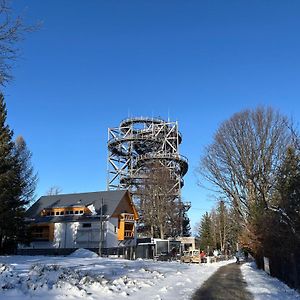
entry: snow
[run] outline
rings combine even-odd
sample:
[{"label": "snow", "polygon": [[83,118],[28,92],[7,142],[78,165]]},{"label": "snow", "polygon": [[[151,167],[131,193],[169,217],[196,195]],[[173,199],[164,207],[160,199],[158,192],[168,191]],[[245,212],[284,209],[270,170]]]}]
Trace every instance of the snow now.
[{"label": "snow", "polygon": [[268,275],[266,272],[257,269],[255,263],[246,263],[241,266],[242,275],[248,286],[247,288],[250,293],[254,295],[254,300],[276,300],[280,299],[291,300],[300,300],[300,294],[283,283],[277,279]]},{"label": "snow", "polygon": [[96,254],[84,249],[79,249],[72,255],[66,257],[60,256],[53,257],[41,256],[0,256],[0,300],[37,300],[41,298],[45,300],[56,299],[85,299],[89,300],[104,299],[121,299],[138,300],[142,299],[157,300],[189,299],[194,291],[220,267],[233,261],[226,261],[210,264],[184,264],[177,262],[164,262],[140,259],[133,261],[121,259],[101,258]]},{"label": "snow", "polygon": [[78,249],[68,256],[71,256],[69,257],[85,258],[93,258],[98,257],[98,253],[97,255],[96,253],[86,249],[80,248],[82,249]]},{"label": "snow", "polygon": [[86,207],[91,211],[92,216],[93,215],[97,215],[96,209],[95,208],[93,204],[90,205]]},{"label": "snow", "polygon": [[[138,300],[142,299],[157,300],[190,299],[194,291],[202,285],[219,267],[234,261],[232,260],[209,264],[185,264],[177,262],[164,262],[140,259],[133,261],[121,259],[102,258],[95,253],[85,249],[79,249],[71,255],[51,257],[47,256],[0,256],[0,300],[39,300],[42,296],[43,300],[58,299],[85,299],[89,300],[104,299],[121,299]],[[248,285],[247,289],[254,296],[254,300],[276,300],[280,299],[291,300],[300,300],[300,294],[288,287],[277,279],[256,268],[255,263],[247,263],[240,266],[243,276]]]}]

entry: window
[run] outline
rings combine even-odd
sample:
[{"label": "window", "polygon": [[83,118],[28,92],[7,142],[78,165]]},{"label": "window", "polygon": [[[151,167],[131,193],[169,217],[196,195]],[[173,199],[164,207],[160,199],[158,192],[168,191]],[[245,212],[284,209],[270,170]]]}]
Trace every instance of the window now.
[{"label": "window", "polygon": [[75,214],[78,214],[80,212],[77,210],[76,209]]},{"label": "window", "polygon": [[65,213],[66,215],[70,215],[68,214],[71,212],[67,211]]},{"label": "window", "polygon": [[91,223],[83,223],[82,226],[84,228],[90,228],[91,227]]},{"label": "window", "polygon": [[50,216],[50,211],[47,211],[47,216]]},{"label": "window", "polygon": [[73,211],[69,211],[69,214],[73,214],[74,212]]},{"label": "window", "polygon": [[59,215],[59,212],[57,211],[56,210],[55,215]]},{"label": "window", "polygon": [[83,210],[80,210],[79,213],[82,214],[83,214]]},{"label": "window", "polygon": [[33,241],[48,241],[49,239],[49,226],[33,226],[31,230],[32,237]]},{"label": "window", "polygon": [[62,211],[61,210],[60,215],[64,215],[64,211]]},{"label": "window", "polygon": [[55,215],[54,214],[54,211],[51,211],[51,216]]}]

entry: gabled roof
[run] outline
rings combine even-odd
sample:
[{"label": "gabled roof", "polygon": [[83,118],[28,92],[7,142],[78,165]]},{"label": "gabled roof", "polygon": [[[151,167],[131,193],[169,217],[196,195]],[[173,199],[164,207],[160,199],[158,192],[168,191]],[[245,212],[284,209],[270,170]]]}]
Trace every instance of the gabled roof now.
[{"label": "gabled roof", "polygon": [[40,198],[27,210],[26,215],[27,218],[38,218],[42,210],[46,208],[56,208],[67,207],[86,206],[93,205],[98,215],[101,211],[101,205],[103,200],[102,215],[112,215],[116,209],[122,199],[126,194],[130,197],[128,191],[124,190],[116,190],[114,191],[110,191],[90,192],[86,193],[64,194],[47,196],[43,196]]}]

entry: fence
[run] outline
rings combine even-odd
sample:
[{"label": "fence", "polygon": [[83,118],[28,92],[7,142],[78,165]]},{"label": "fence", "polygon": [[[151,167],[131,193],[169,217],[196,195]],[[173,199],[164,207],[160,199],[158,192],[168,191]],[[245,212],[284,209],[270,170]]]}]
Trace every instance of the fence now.
[{"label": "fence", "polygon": [[276,277],[291,287],[300,290],[300,256],[293,253],[287,253],[286,255],[269,257],[269,261],[270,275]]}]

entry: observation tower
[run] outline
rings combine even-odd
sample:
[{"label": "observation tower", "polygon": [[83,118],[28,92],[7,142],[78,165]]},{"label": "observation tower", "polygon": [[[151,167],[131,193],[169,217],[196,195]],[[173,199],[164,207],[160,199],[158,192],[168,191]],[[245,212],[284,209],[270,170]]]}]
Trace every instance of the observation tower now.
[{"label": "observation tower", "polygon": [[158,118],[152,118],[137,117],[125,119],[121,122],[118,127],[108,129],[108,169],[107,190],[124,189],[129,189],[133,195],[138,197],[139,187],[147,175],[144,171],[149,164],[155,162],[167,168],[170,172],[174,185],[171,190],[175,198],[181,199],[181,188],[184,184],[183,177],[188,171],[188,162],[187,158],[179,154],[179,146],[182,141],[182,137],[178,129],[178,123],[168,121]]}]

